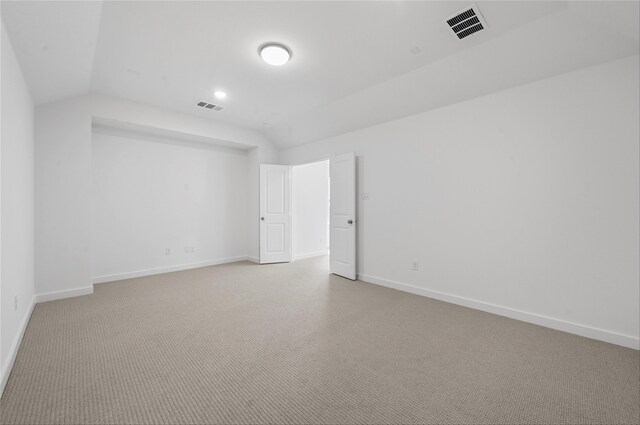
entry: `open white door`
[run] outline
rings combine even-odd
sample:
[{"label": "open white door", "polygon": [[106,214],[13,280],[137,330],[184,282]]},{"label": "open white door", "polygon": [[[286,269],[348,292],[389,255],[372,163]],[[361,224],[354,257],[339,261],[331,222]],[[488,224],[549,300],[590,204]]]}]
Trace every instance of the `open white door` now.
[{"label": "open white door", "polygon": [[283,262],[291,262],[291,195],[290,166],[260,164],[260,264]]},{"label": "open white door", "polygon": [[356,175],[355,153],[348,153],[333,157],[330,161],[330,192],[331,196],[330,205],[330,272],[354,280],[356,279]]}]

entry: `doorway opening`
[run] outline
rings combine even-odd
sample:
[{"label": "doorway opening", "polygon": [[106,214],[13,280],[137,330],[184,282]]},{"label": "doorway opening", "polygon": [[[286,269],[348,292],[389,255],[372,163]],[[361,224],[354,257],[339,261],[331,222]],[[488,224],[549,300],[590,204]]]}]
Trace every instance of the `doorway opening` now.
[{"label": "doorway opening", "polygon": [[329,260],[331,273],[353,280],[357,279],[356,266],[356,158],[353,151],[338,155],[333,155],[330,160],[293,166],[265,164],[260,164],[260,264],[270,264],[320,256],[329,254],[329,245],[331,250]]},{"label": "doorway opening", "polygon": [[328,159],[323,161],[293,166],[291,170],[292,230],[292,261],[328,255],[330,247],[330,164]]}]

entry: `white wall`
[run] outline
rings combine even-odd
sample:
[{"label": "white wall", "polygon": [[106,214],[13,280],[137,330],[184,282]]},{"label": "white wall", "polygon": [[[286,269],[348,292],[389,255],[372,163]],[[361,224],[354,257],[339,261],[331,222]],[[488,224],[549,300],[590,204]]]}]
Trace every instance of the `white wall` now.
[{"label": "white wall", "polygon": [[59,292],[61,297],[92,293],[91,274],[90,196],[91,192],[91,124],[90,105],[86,98],[75,98],[36,107],[35,123],[35,286],[40,300],[54,299]]},{"label": "white wall", "polygon": [[[0,363],[1,367],[0,390],[1,394],[11,369],[21,337],[29,318],[34,299],[34,231],[33,227],[34,213],[34,138],[33,133],[34,105],[11,44],[2,23],[1,36],[1,97],[0,118],[1,122],[0,149],[1,215],[0,280]],[[17,309],[14,309],[14,297],[17,297]]]},{"label": "white wall", "polygon": [[[250,177],[247,190],[242,196],[249,200],[249,215],[244,216],[249,229],[257,226],[253,218],[258,216],[257,196],[258,190],[257,165],[261,162],[273,162],[277,160],[277,152],[269,141],[255,131],[223,124],[129,101],[101,95],[88,95],[36,107],[35,131],[36,159],[36,216],[35,220],[36,236],[36,292],[40,300],[91,293],[91,249],[91,133],[92,119],[99,119],[103,122],[112,122],[124,127],[143,127],[161,134],[178,134],[182,137],[203,142],[249,150],[248,159],[249,171],[256,173],[255,178]],[[245,252],[257,252],[259,237],[257,231],[244,236]]]},{"label": "white wall", "polygon": [[[94,126],[92,150],[93,176],[92,274],[94,281],[106,281],[134,276],[242,259],[246,258],[247,174],[247,155],[245,151],[184,143],[177,140],[172,143],[150,136]],[[165,255],[165,249],[170,249],[170,255]]]},{"label": "white wall", "polygon": [[249,231],[247,235],[247,253],[255,262],[259,258],[259,164],[264,163],[278,164],[278,151],[269,141],[256,131],[182,114],[111,97],[99,95],[91,95],[91,111],[94,116],[131,123],[139,124],[153,128],[178,132],[182,134],[207,138],[223,144],[249,149],[248,162],[249,187],[246,194],[248,201],[248,210],[247,223]]},{"label": "white wall", "polygon": [[328,220],[327,210],[328,206],[329,176],[329,161],[321,161],[292,167],[292,224],[293,256],[294,260],[327,254],[328,248],[327,226]]},{"label": "white wall", "polygon": [[[358,156],[358,194],[369,193],[370,200],[358,202],[358,270],[364,279],[485,309],[638,348],[639,322],[639,136],[638,121],[639,111],[638,56],[628,58],[574,72],[280,152],[282,163],[296,164],[321,159],[336,153],[355,151]],[[411,261],[419,261],[419,272],[411,271]]]}]

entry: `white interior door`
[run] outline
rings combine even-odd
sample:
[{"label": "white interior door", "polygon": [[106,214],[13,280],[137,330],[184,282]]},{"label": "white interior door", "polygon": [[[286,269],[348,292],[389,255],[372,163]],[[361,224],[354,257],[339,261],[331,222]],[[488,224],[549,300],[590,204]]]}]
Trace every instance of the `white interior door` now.
[{"label": "white interior door", "polygon": [[260,264],[291,261],[291,186],[290,166],[260,164]]},{"label": "white interior door", "polygon": [[333,157],[330,161],[330,191],[331,195],[330,206],[330,272],[354,280],[356,279],[356,184],[355,153],[348,153]]}]

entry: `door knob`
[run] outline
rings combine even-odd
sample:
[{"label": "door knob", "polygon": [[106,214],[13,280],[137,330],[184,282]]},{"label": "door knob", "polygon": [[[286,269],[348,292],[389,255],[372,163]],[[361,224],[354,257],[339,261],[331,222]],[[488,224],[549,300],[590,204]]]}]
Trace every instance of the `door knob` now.
[{"label": "door knob", "polygon": [[263,217],[260,218],[263,222],[265,218]]},{"label": "door knob", "polygon": [[347,222],[349,223],[347,224],[353,224],[353,220],[349,219]]}]

